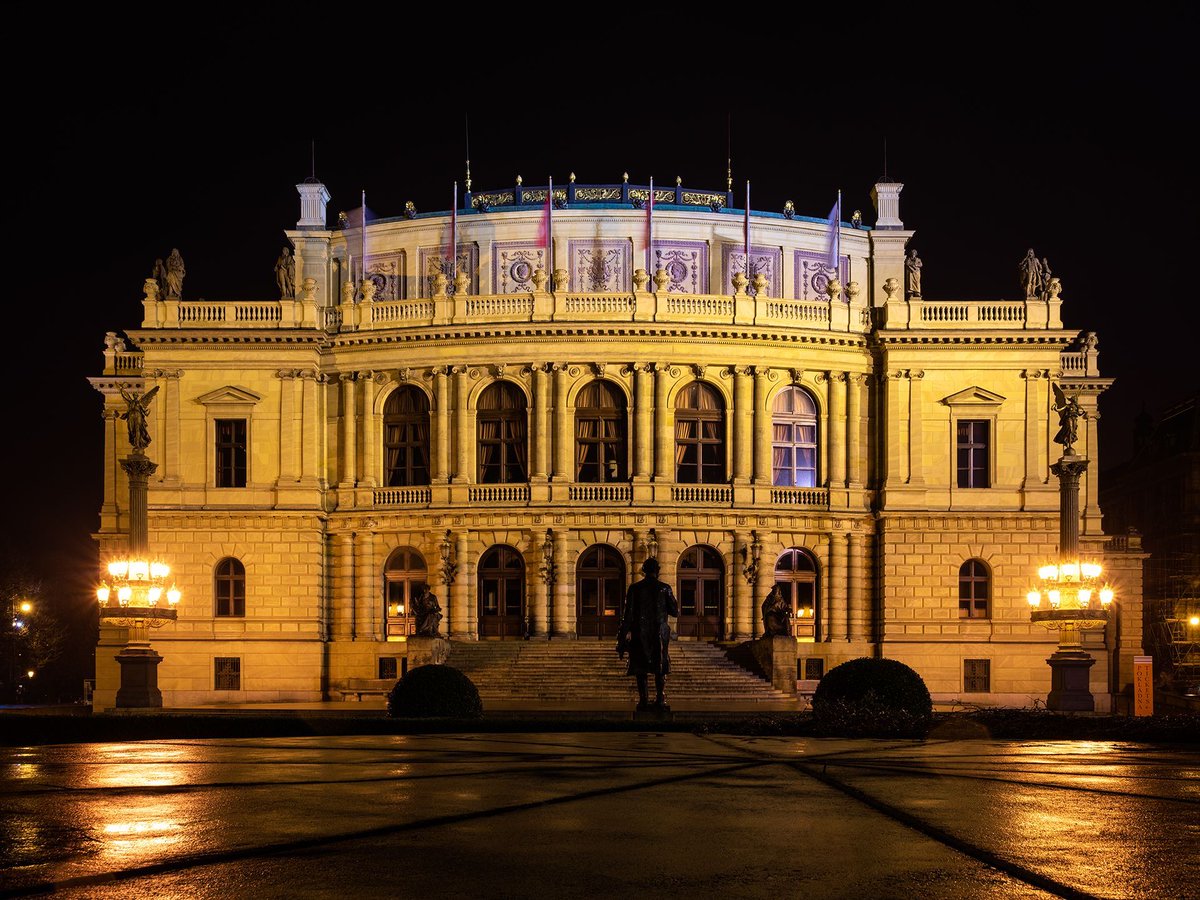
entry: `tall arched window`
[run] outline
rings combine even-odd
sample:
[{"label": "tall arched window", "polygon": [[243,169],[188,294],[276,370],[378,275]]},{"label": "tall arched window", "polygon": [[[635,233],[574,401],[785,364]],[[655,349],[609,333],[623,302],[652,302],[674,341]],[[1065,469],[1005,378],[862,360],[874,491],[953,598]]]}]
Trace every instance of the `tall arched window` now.
[{"label": "tall arched window", "polygon": [[676,444],[676,482],[685,484],[694,483],[714,484],[726,482],[725,457],[725,421],[723,400],[715,389],[701,382],[694,382],[682,390],[676,400],[675,426]]},{"label": "tall arched window", "polygon": [[592,483],[620,481],[627,479],[626,407],[623,393],[614,385],[605,381],[594,381],[582,389],[576,402],[576,482]]},{"label": "tall arched window", "polygon": [[772,457],[773,486],[817,487],[817,409],[814,401],[805,389],[793,386],[780,391],[773,404],[772,434]]},{"label": "tall arched window", "polygon": [[401,547],[390,553],[384,568],[384,588],[386,628],[387,640],[398,640],[415,632],[415,621],[412,614],[411,604],[414,597],[419,596],[426,586],[428,575],[426,563],[420,553],[414,549]]},{"label": "tall arched window", "polygon": [[244,617],[246,592],[245,569],[242,563],[235,558],[229,557],[219,561],[214,568],[214,614],[218,617]]},{"label": "tall arched window", "polygon": [[812,641],[816,639],[817,607],[817,573],[815,560],[808,551],[798,548],[790,548],[782,553],[776,563],[774,572],[776,585],[790,604],[793,613],[792,626],[794,636],[801,640]]},{"label": "tall arched window", "polygon": [[527,410],[525,396],[515,385],[502,381],[491,385],[479,396],[478,414],[479,484],[527,483]]},{"label": "tall arched window", "polygon": [[489,549],[480,560],[478,568],[478,637],[522,637],[526,632],[525,609],[525,563],[521,554],[511,546],[499,545]]},{"label": "tall arched window", "polygon": [[987,618],[990,614],[990,572],[986,564],[980,559],[970,559],[963,563],[959,571],[959,618]]},{"label": "tall arched window", "polygon": [[678,632],[680,636],[693,636],[701,638],[718,638],[721,634],[723,608],[725,572],[722,557],[713,549],[706,546],[693,546],[684,552],[679,559],[677,577],[680,614],[678,620]]},{"label": "tall arched window", "polygon": [[576,595],[577,603],[577,634],[582,637],[613,637],[617,634],[625,585],[625,563],[619,551],[609,545],[595,545],[584,552],[580,558],[576,569],[577,583]]},{"label": "tall arched window", "polygon": [[383,430],[384,444],[384,486],[429,485],[429,404],[426,395],[414,386],[403,386],[394,391],[388,398],[384,410]]}]

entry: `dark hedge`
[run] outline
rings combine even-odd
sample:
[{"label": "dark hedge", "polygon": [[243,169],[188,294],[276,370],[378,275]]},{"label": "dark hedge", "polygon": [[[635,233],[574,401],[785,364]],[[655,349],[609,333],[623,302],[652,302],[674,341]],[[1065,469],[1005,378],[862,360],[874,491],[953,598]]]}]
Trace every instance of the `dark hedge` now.
[{"label": "dark hedge", "polygon": [[478,690],[467,675],[449,665],[424,665],[409,670],[390,692],[387,703],[387,714],[393,718],[436,718],[474,719],[482,716],[483,707]]}]

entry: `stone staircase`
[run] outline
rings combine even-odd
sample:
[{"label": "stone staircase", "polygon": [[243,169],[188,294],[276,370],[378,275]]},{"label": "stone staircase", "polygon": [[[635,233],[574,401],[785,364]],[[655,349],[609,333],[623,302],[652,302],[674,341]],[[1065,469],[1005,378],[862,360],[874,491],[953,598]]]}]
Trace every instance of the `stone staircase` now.
[{"label": "stone staircase", "polygon": [[[626,674],[626,661],[618,659],[612,641],[577,640],[569,641],[453,641],[448,664],[466,673],[478,688],[486,709],[489,700],[502,700],[508,703],[528,701],[568,708],[577,703],[580,708],[607,706],[623,708],[636,702],[635,680]],[[742,706],[759,702],[795,702],[795,698],[772,687],[770,683],[730,661],[722,649],[711,643],[675,641],[670,650],[672,669],[667,681],[668,703],[695,704],[718,709],[724,704]]]}]

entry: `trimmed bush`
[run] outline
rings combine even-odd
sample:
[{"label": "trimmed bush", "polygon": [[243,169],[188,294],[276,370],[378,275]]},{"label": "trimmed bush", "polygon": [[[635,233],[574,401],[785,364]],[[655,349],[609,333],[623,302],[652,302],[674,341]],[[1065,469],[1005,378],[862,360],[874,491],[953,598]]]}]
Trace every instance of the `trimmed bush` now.
[{"label": "trimmed bush", "polygon": [[815,723],[819,733],[834,736],[857,737],[922,737],[932,720],[932,702],[926,686],[920,676],[910,667],[892,659],[858,658],[834,667],[819,683],[812,702]]},{"label": "trimmed bush", "polygon": [[388,696],[387,709],[389,716],[395,718],[445,718],[468,719],[482,717],[482,702],[478,691],[469,677],[460,671],[447,665],[423,665],[412,669],[397,683]]}]

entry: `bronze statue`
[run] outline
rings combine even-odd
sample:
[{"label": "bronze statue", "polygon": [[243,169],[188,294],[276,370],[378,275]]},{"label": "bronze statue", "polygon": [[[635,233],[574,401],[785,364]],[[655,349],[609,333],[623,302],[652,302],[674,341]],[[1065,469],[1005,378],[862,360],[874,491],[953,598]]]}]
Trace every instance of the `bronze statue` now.
[{"label": "bronze statue", "polygon": [[1051,383],[1055,401],[1052,409],[1059,413],[1060,423],[1060,428],[1052,440],[1064,446],[1064,456],[1074,456],[1073,445],[1077,439],[1077,428],[1078,418],[1087,418],[1087,412],[1079,405],[1077,397],[1067,398],[1060,386],[1056,383]]},{"label": "bronze statue", "polygon": [[790,626],[793,613],[790,602],[785,598],[780,586],[775,584],[761,605],[762,615],[765,636],[789,636],[791,632]]},{"label": "bronze statue", "polygon": [[639,699],[638,710],[648,709],[647,676],[653,672],[656,688],[655,707],[665,709],[665,676],[670,672],[669,645],[671,634],[667,616],[679,616],[678,603],[669,585],[659,580],[660,565],[654,557],[649,557],[642,565],[643,579],[631,585],[628,590],[618,634],[617,652],[620,658],[629,653],[627,673],[636,677]]},{"label": "bronze statue", "polygon": [[426,637],[442,637],[440,630],[440,622],[443,617],[440,605],[435,595],[425,585],[420,594],[414,596],[411,606],[412,613],[416,620],[416,635]]},{"label": "bronze statue", "polygon": [[149,406],[151,400],[158,390],[158,386],[153,387],[150,391],[140,395],[130,394],[122,384],[119,389],[121,395],[127,406],[126,411],[119,417],[127,421],[129,442],[135,453],[141,453],[152,441],[146,424]]}]

